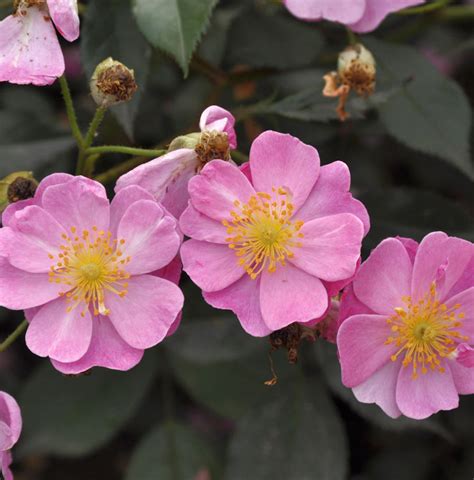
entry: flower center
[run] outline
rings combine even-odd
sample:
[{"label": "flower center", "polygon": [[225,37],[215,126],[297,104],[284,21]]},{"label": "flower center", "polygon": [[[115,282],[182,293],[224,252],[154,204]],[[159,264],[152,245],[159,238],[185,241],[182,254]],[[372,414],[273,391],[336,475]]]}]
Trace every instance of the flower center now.
[{"label": "flower center", "polygon": [[60,297],[65,297],[68,304],[67,311],[69,312],[81,304],[83,309],[80,314],[84,316],[87,309],[92,306],[94,315],[107,315],[109,311],[105,304],[105,290],[122,297],[126,295],[128,285],[125,281],[131,276],[124,270],[124,266],[130,262],[130,257],[123,258],[123,253],[120,249],[125,243],[124,239],[112,239],[112,233],[100,231],[95,226],[90,230],[84,230],[80,236],[77,232],[76,227],[71,227],[71,235],[63,234],[64,243],[60,247],[60,252],[56,257],[49,253],[49,258],[54,261],[49,273],[49,281],[66,285],[68,291],[59,293]]},{"label": "flower center", "polygon": [[290,200],[288,191],[282,187],[272,189],[272,195],[260,192],[250,197],[249,201],[243,205],[238,199],[234,203],[236,209],[230,212],[232,221],[223,220],[222,222],[230,236],[226,240],[229,244],[229,248],[233,249],[238,259],[238,264],[243,267],[249,276],[254,280],[265,268],[269,272],[274,272],[279,264],[285,267],[286,259],[294,257],[293,248],[302,246],[300,239],[304,236],[299,231],[303,225],[303,221],[295,221],[291,219],[294,212],[294,207]]},{"label": "flower center", "polygon": [[390,359],[395,362],[399,356],[403,356],[403,367],[412,366],[413,371],[412,378],[417,379],[420,368],[423,375],[429,370],[442,372],[446,371],[441,364],[441,359],[447,357],[455,351],[457,343],[467,341],[468,337],[461,335],[457,329],[462,326],[462,320],[465,316],[464,312],[459,312],[461,305],[457,304],[450,308],[440,302],[437,296],[435,284],[433,283],[428,294],[416,304],[412,303],[411,297],[402,298],[406,306],[394,308],[396,313],[386,320],[394,334],[385,341],[386,345],[395,344],[399,349]]}]

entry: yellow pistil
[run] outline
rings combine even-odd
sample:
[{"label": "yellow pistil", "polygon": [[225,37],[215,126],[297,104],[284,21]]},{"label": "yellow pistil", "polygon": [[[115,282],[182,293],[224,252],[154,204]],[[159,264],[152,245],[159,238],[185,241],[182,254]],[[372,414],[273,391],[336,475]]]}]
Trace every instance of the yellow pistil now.
[{"label": "yellow pistil", "polygon": [[81,313],[82,317],[91,305],[94,315],[107,315],[109,311],[105,304],[105,290],[122,297],[126,295],[128,285],[125,281],[131,277],[123,268],[131,261],[131,257],[123,257],[122,249],[126,239],[112,239],[111,232],[100,231],[97,227],[78,233],[76,227],[71,227],[69,235],[63,233],[60,253],[56,256],[49,253],[49,258],[54,261],[49,273],[49,281],[66,285],[65,291],[58,293],[60,297],[65,297],[68,304],[67,311],[69,312],[81,304]]},{"label": "yellow pistil", "polygon": [[433,283],[427,295],[417,303],[413,305],[411,297],[402,298],[405,306],[395,308],[395,313],[387,321],[394,335],[388,337],[384,344],[388,345],[394,344],[400,349],[390,358],[394,363],[400,355],[404,355],[402,363],[403,367],[411,365],[413,370],[412,378],[416,380],[420,369],[422,374],[426,374],[430,370],[445,373],[441,362],[443,358],[449,357],[456,349],[457,344],[469,340],[469,338],[460,334],[458,330],[462,325],[462,320],[465,316],[464,312],[459,312],[461,305],[457,304],[450,308],[438,300],[435,284]]},{"label": "yellow pistil", "polygon": [[293,220],[294,208],[288,191],[284,187],[274,188],[271,194],[260,192],[250,197],[249,201],[243,205],[238,199],[234,201],[235,210],[230,211],[231,221],[223,220],[223,225],[227,228],[229,248],[233,249],[238,259],[238,264],[242,267],[253,280],[265,269],[269,272],[275,272],[278,265],[284,266],[287,259],[294,257],[293,248],[302,246],[300,239],[304,236],[299,231],[303,225],[303,221]]}]

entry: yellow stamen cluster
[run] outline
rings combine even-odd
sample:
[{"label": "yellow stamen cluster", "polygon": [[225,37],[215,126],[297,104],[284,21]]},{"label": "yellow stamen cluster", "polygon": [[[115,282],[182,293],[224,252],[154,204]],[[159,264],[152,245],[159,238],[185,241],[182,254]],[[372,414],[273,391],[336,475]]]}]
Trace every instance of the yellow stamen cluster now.
[{"label": "yellow stamen cluster", "polygon": [[95,226],[90,230],[85,230],[79,233],[76,227],[71,227],[69,235],[63,234],[58,256],[49,253],[49,258],[54,261],[49,273],[49,281],[65,285],[65,291],[58,294],[66,299],[68,304],[67,311],[71,311],[80,304],[82,309],[81,313],[83,317],[91,304],[94,315],[107,315],[109,311],[105,304],[104,294],[106,290],[124,298],[126,294],[128,285],[125,281],[131,277],[123,268],[131,261],[131,257],[124,257],[122,249],[126,239],[112,239],[112,233],[100,230]]},{"label": "yellow stamen cluster", "polygon": [[400,355],[404,355],[402,363],[405,368],[411,365],[413,369],[412,378],[417,380],[419,371],[423,374],[427,373],[428,369],[442,373],[446,370],[442,367],[442,359],[447,357],[455,351],[457,344],[468,340],[469,338],[460,334],[456,329],[462,326],[462,320],[465,316],[464,312],[459,312],[461,305],[457,304],[450,308],[438,300],[435,284],[433,283],[428,294],[417,303],[412,303],[411,297],[402,298],[406,306],[394,308],[396,313],[387,320],[394,335],[387,338],[385,345],[395,344],[400,349],[390,358],[394,363]]},{"label": "yellow stamen cluster", "polygon": [[243,205],[238,199],[233,204],[237,208],[229,213],[233,220],[222,220],[223,225],[227,228],[229,248],[233,249],[238,259],[238,264],[244,268],[247,273],[252,279],[256,279],[259,274],[266,269],[270,272],[274,272],[279,264],[284,267],[287,259],[294,257],[293,248],[302,246],[300,239],[304,236],[299,231],[303,225],[302,221],[293,221],[294,208],[287,190],[282,187],[277,188],[273,187],[272,194],[260,192],[250,197],[249,201]]}]

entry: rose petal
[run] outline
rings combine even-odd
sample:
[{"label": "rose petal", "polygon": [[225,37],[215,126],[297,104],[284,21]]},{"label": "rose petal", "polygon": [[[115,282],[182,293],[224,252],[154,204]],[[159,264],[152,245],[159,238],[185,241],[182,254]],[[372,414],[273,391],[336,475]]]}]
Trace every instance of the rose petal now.
[{"label": "rose petal", "polygon": [[317,20],[324,19],[342,23],[350,23],[358,21],[362,16],[365,10],[366,4],[366,0],[284,0],[285,5],[293,15],[304,20]]},{"label": "rose petal", "polygon": [[201,116],[199,124],[201,131],[215,131],[227,133],[230,148],[234,150],[237,146],[236,136],[234,127],[235,123],[235,119],[231,113],[224,109],[218,106],[210,106],[204,110]]},{"label": "rose petal", "polygon": [[320,169],[320,160],[317,150],[313,147],[305,144],[295,137],[267,130],[254,140],[250,153],[250,167],[255,191],[271,193],[273,187],[286,187],[291,191],[292,201],[296,211],[303,205],[316,182],[318,178]]},{"label": "rose petal", "polygon": [[221,222],[219,222],[198,211],[190,203],[180,218],[180,226],[183,233],[187,236],[196,240],[206,241],[212,243],[227,244],[225,239],[229,236],[226,231],[226,229]]},{"label": "rose petal", "polygon": [[43,306],[31,321],[26,334],[26,344],[31,351],[41,357],[48,357],[63,362],[73,362],[79,360],[87,351],[91,342],[92,330],[92,319],[89,310],[81,304],[68,312],[69,305],[64,298],[60,298]]},{"label": "rose petal", "polygon": [[71,42],[77,39],[80,33],[80,22],[78,14],[77,0],[47,0],[49,12],[56,27],[63,37],[67,40]]}]

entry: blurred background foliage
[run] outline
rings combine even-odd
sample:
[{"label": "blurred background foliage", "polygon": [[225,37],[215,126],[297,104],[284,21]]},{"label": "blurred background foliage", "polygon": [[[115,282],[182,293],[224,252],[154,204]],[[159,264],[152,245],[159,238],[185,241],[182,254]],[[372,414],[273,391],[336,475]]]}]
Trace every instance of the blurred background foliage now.
[{"label": "blurred background foliage", "polygon": [[[269,0],[172,0],[178,9],[162,9],[163,0],[91,0],[83,3],[81,40],[72,45],[64,43],[68,77],[83,129],[95,111],[88,89],[88,78],[97,63],[109,55],[135,69],[139,92],[131,103],[112,108],[95,142],[146,147],[165,146],[178,134],[195,131],[201,110],[214,103],[233,111],[238,121],[239,151],[246,155],[253,139],[266,128],[288,132],[317,147],[324,165],[340,158],[350,165],[354,193],[367,205],[373,226],[364,244],[364,257],[384,237],[398,235],[420,238],[434,229],[474,241],[473,130],[471,119],[474,99],[474,16],[454,13],[464,2],[451,2],[447,8],[422,15],[391,15],[375,33],[360,38],[373,53],[378,65],[377,92],[367,100],[352,96],[349,103],[350,120],[340,124],[335,113],[335,100],[322,97],[323,74],[335,68],[338,54],[349,42],[343,27],[325,22],[310,24],[294,20],[281,5]],[[97,369],[81,377],[64,377],[27,350],[22,340],[0,356],[0,386],[18,397],[24,416],[24,433],[14,453],[16,480],[119,480],[303,480],[307,479],[412,480],[472,479],[474,472],[474,398],[462,397],[460,408],[419,422],[406,419],[390,420],[376,406],[360,404],[342,384],[334,345],[319,341],[301,346],[298,365],[290,366],[283,351],[273,355],[279,382],[274,388],[263,385],[271,377],[268,339],[256,339],[244,334],[234,316],[207,308],[198,289],[183,277],[186,302],[182,325],[175,335],[147,353],[143,362],[130,372],[120,373]],[[0,177],[19,170],[33,170],[38,179],[55,171],[73,171],[76,153],[57,84],[44,89],[0,84]],[[121,165],[137,165],[147,159],[108,154],[98,161],[98,174]],[[22,320],[22,314],[1,311],[0,333],[5,336]],[[3,7],[0,19],[11,10]]]}]

